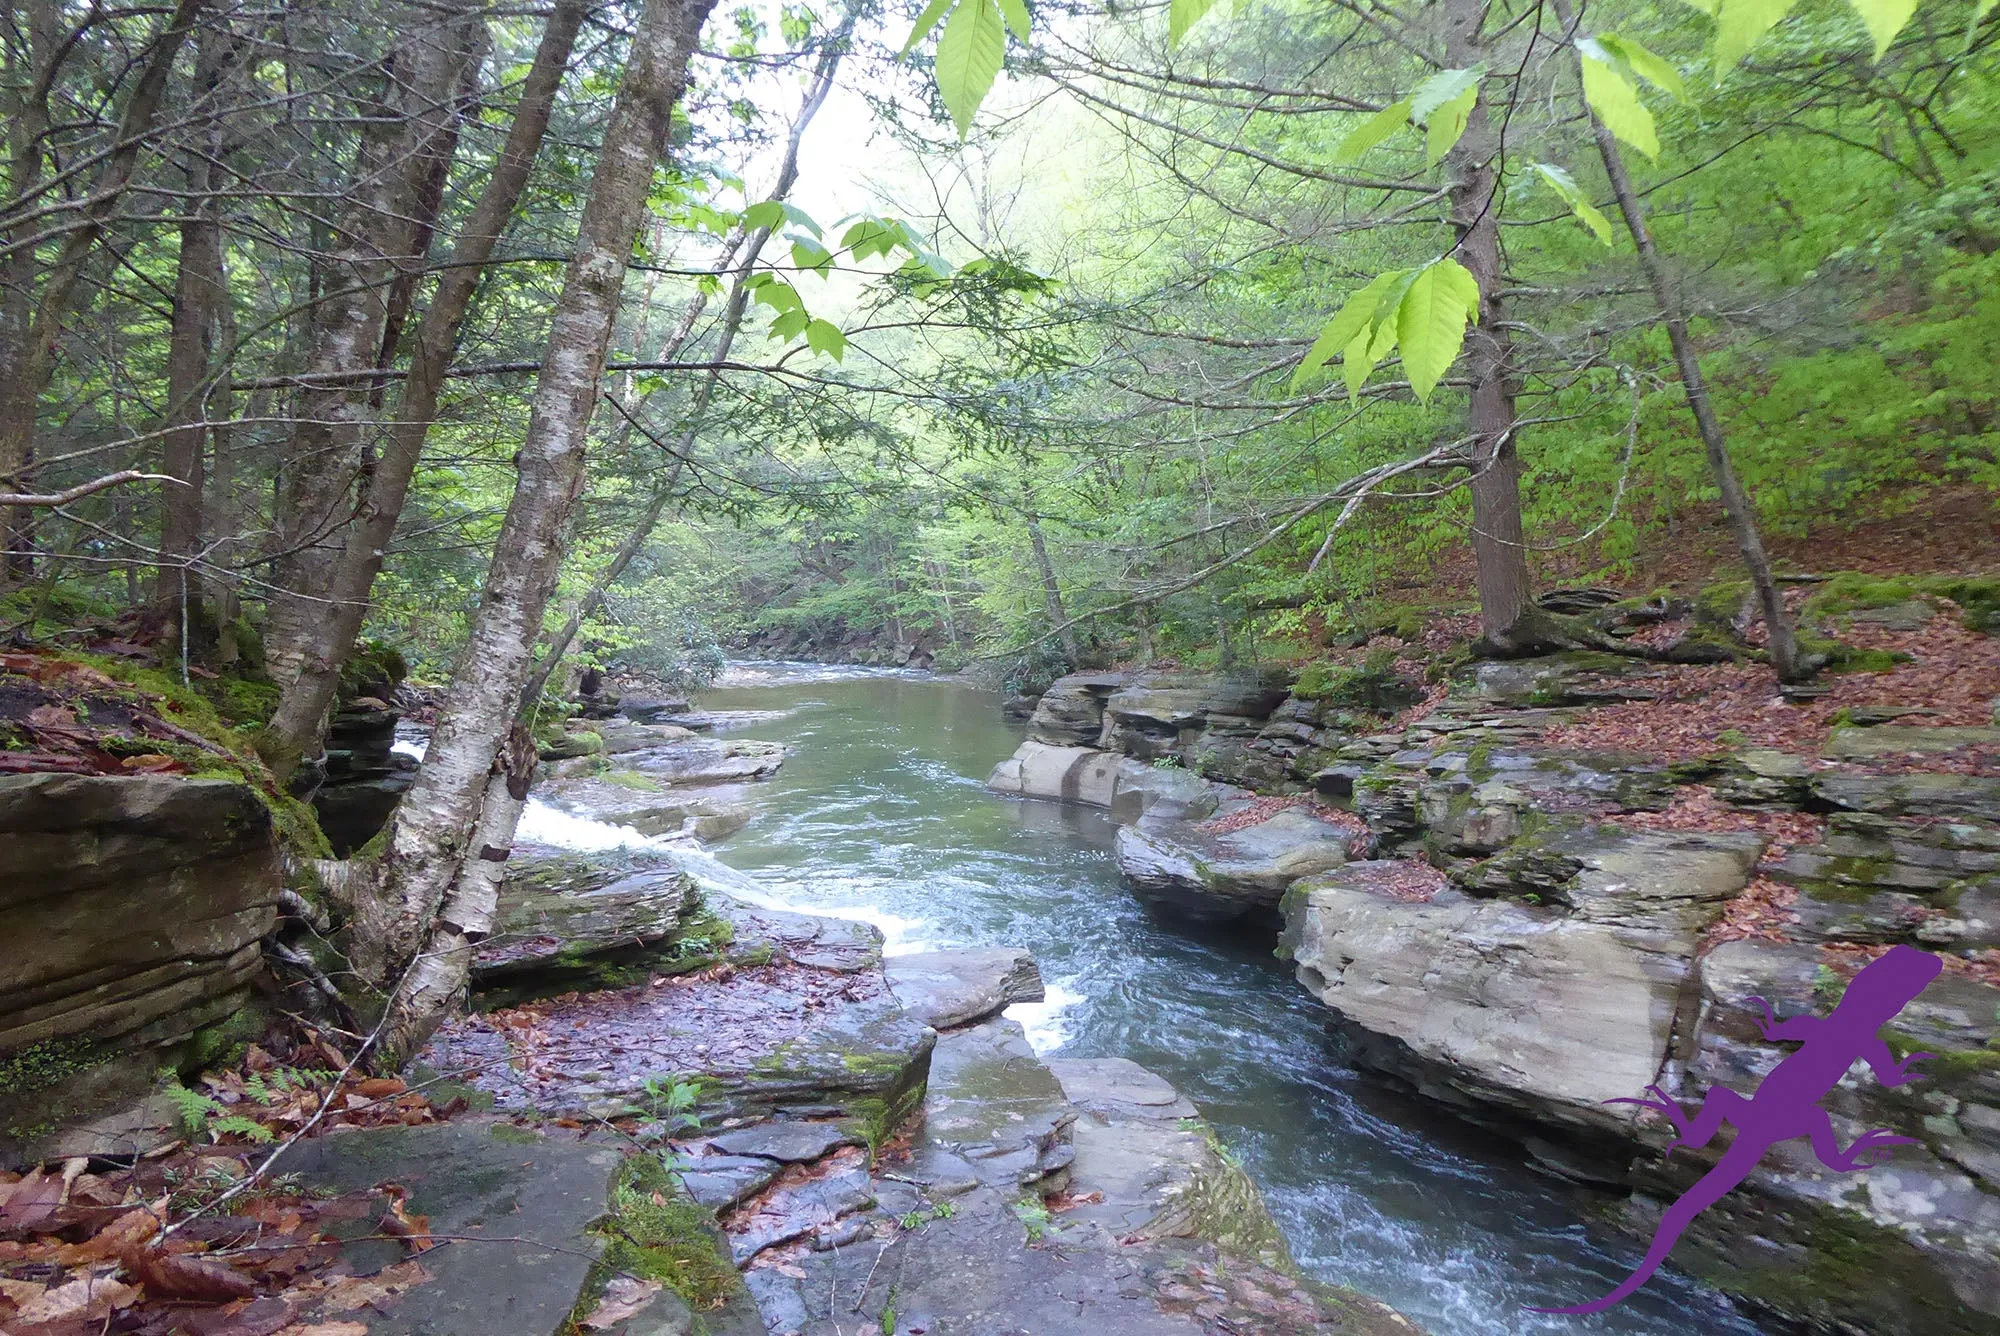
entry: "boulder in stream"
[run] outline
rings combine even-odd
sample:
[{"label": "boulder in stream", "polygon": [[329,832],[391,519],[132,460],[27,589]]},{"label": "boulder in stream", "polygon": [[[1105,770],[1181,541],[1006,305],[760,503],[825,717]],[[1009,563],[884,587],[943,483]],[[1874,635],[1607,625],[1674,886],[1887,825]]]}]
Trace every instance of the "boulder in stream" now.
[{"label": "boulder in stream", "polygon": [[1352,832],[1323,821],[1303,809],[1292,806],[1248,826],[1217,832],[1198,823],[1146,821],[1119,829],[1115,849],[1118,868],[1138,897],[1178,915],[1201,921],[1229,921],[1257,909],[1275,909],[1289,885],[1302,878],[1346,863]]}]

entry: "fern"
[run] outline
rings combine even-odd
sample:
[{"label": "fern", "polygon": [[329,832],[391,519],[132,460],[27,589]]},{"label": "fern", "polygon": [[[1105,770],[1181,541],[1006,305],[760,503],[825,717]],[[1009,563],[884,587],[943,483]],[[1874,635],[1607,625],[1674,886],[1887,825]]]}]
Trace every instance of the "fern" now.
[{"label": "fern", "polygon": [[220,1102],[206,1093],[190,1089],[175,1079],[165,1086],[165,1093],[174,1107],[181,1130],[190,1137],[199,1135],[212,1117],[226,1114],[226,1110]]},{"label": "fern", "polygon": [[217,1140],[226,1135],[240,1135],[258,1144],[268,1144],[274,1140],[273,1134],[261,1124],[249,1118],[238,1115],[227,1115],[216,1119],[209,1124],[208,1131],[212,1140]]}]

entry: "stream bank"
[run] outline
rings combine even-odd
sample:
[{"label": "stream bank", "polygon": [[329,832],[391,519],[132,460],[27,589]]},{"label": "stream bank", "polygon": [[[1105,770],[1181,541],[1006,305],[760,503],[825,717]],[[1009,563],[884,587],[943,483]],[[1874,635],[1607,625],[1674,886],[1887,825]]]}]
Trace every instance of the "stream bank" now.
[{"label": "stream bank", "polygon": [[[1265,685],[1167,673],[1075,674],[1040,699],[1025,742],[989,779],[996,791],[1095,807],[1122,822],[1116,857],[1133,891],[1191,923],[1284,917],[1279,949],[1322,1003],[1348,1059],[1425,1102],[1517,1142],[1545,1171],[1601,1192],[1599,1213],[1642,1237],[1720,1152],[1659,1156],[1673,1129],[1623,1100],[1657,1083],[1691,1109],[1716,1085],[1749,1094],[1787,1051],[1762,1037],[1756,995],[1785,1016],[1823,1014],[1859,966],[1894,943],[1938,952],[1946,971],[1884,1034],[1894,1053],[1933,1052],[1923,1082],[1891,1090],[1857,1067],[1827,1100],[1842,1145],[1872,1127],[1913,1139],[1890,1163],[1854,1175],[1829,1172],[1801,1144],[1781,1144],[1748,1184],[1699,1219],[1674,1259],[1783,1325],[1818,1331],[1974,1334],[2000,1325],[2000,1211],[1990,1195],[2000,1103],[1992,1072],[2000,999],[1990,898],[2000,853],[2000,729],[1980,722],[2000,684],[1989,639],[1942,624],[1912,650],[1962,650],[1954,691],[1925,705],[1872,678],[1841,680],[1787,703],[1750,668],[1693,668],[1592,653],[1521,662],[1455,662],[1431,683],[1381,654],[1271,703]],[[1787,742],[1753,746],[1737,719]]]}]

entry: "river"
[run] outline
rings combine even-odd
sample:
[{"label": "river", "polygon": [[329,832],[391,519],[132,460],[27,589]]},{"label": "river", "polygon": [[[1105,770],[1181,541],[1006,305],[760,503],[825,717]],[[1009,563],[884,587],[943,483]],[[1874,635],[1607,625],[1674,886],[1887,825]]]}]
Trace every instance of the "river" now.
[{"label": "river", "polygon": [[1436,1336],[1499,1336],[1506,1333],[1758,1333],[1714,1291],[1668,1272],[1613,1311],[1590,1319],[1531,1314],[1525,1306],[1575,1303],[1607,1293],[1639,1260],[1638,1246],[1583,1223],[1593,1198],[1529,1166],[1517,1149],[1352,1070],[1330,1047],[1323,1010],[1272,956],[1270,935],[1234,937],[1180,929],[1151,917],[1125,890],[1109,855],[1113,827],[1100,813],[990,794],[982,780],[1020,741],[1001,719],[996,695],[921,676],[807,666],[744,666],[732,675],[740,684],[701,693],[703,709],[790,709],[789,715],[729,734],[785,741],[794,749],[782,772],[756,791],[760,816],[714,852],[797,907],[870,918],[884,929],[892,952],[961,945],[1016,944],[1034,951],[1049,985],[1049,1003],[1012,1009],[1039,1050],[1083,1057],[1126,1056],[1162,1073],[1191,1097],[1260,1184],[1299,1261],[1310,1273],[1390,1302]]}]

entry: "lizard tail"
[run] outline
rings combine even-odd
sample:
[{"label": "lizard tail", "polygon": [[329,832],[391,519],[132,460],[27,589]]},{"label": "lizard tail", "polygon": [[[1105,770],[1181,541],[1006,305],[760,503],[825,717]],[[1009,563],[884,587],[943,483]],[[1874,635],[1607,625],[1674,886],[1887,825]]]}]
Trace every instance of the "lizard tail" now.
[{"label": "lizard tail", "polygon": [[1625,1300],[1647,1283],[1668,1258],[1680,1237],[1700,1212],[1714,1204],[1745,1179],[1761,1155],[1762,1146],[1751,1146],[1751,1137],[1739,1136],[1738,1142],[1745,1154],[1739,1157],[1736,1146],[1665,1211],[1644,1259],[1628,1278],[1604,1297],[1586,1304],[1556,1308],[1531,1307],[1528,1311],[1558,1314],[1587,1315],[1602,1312]]}]

